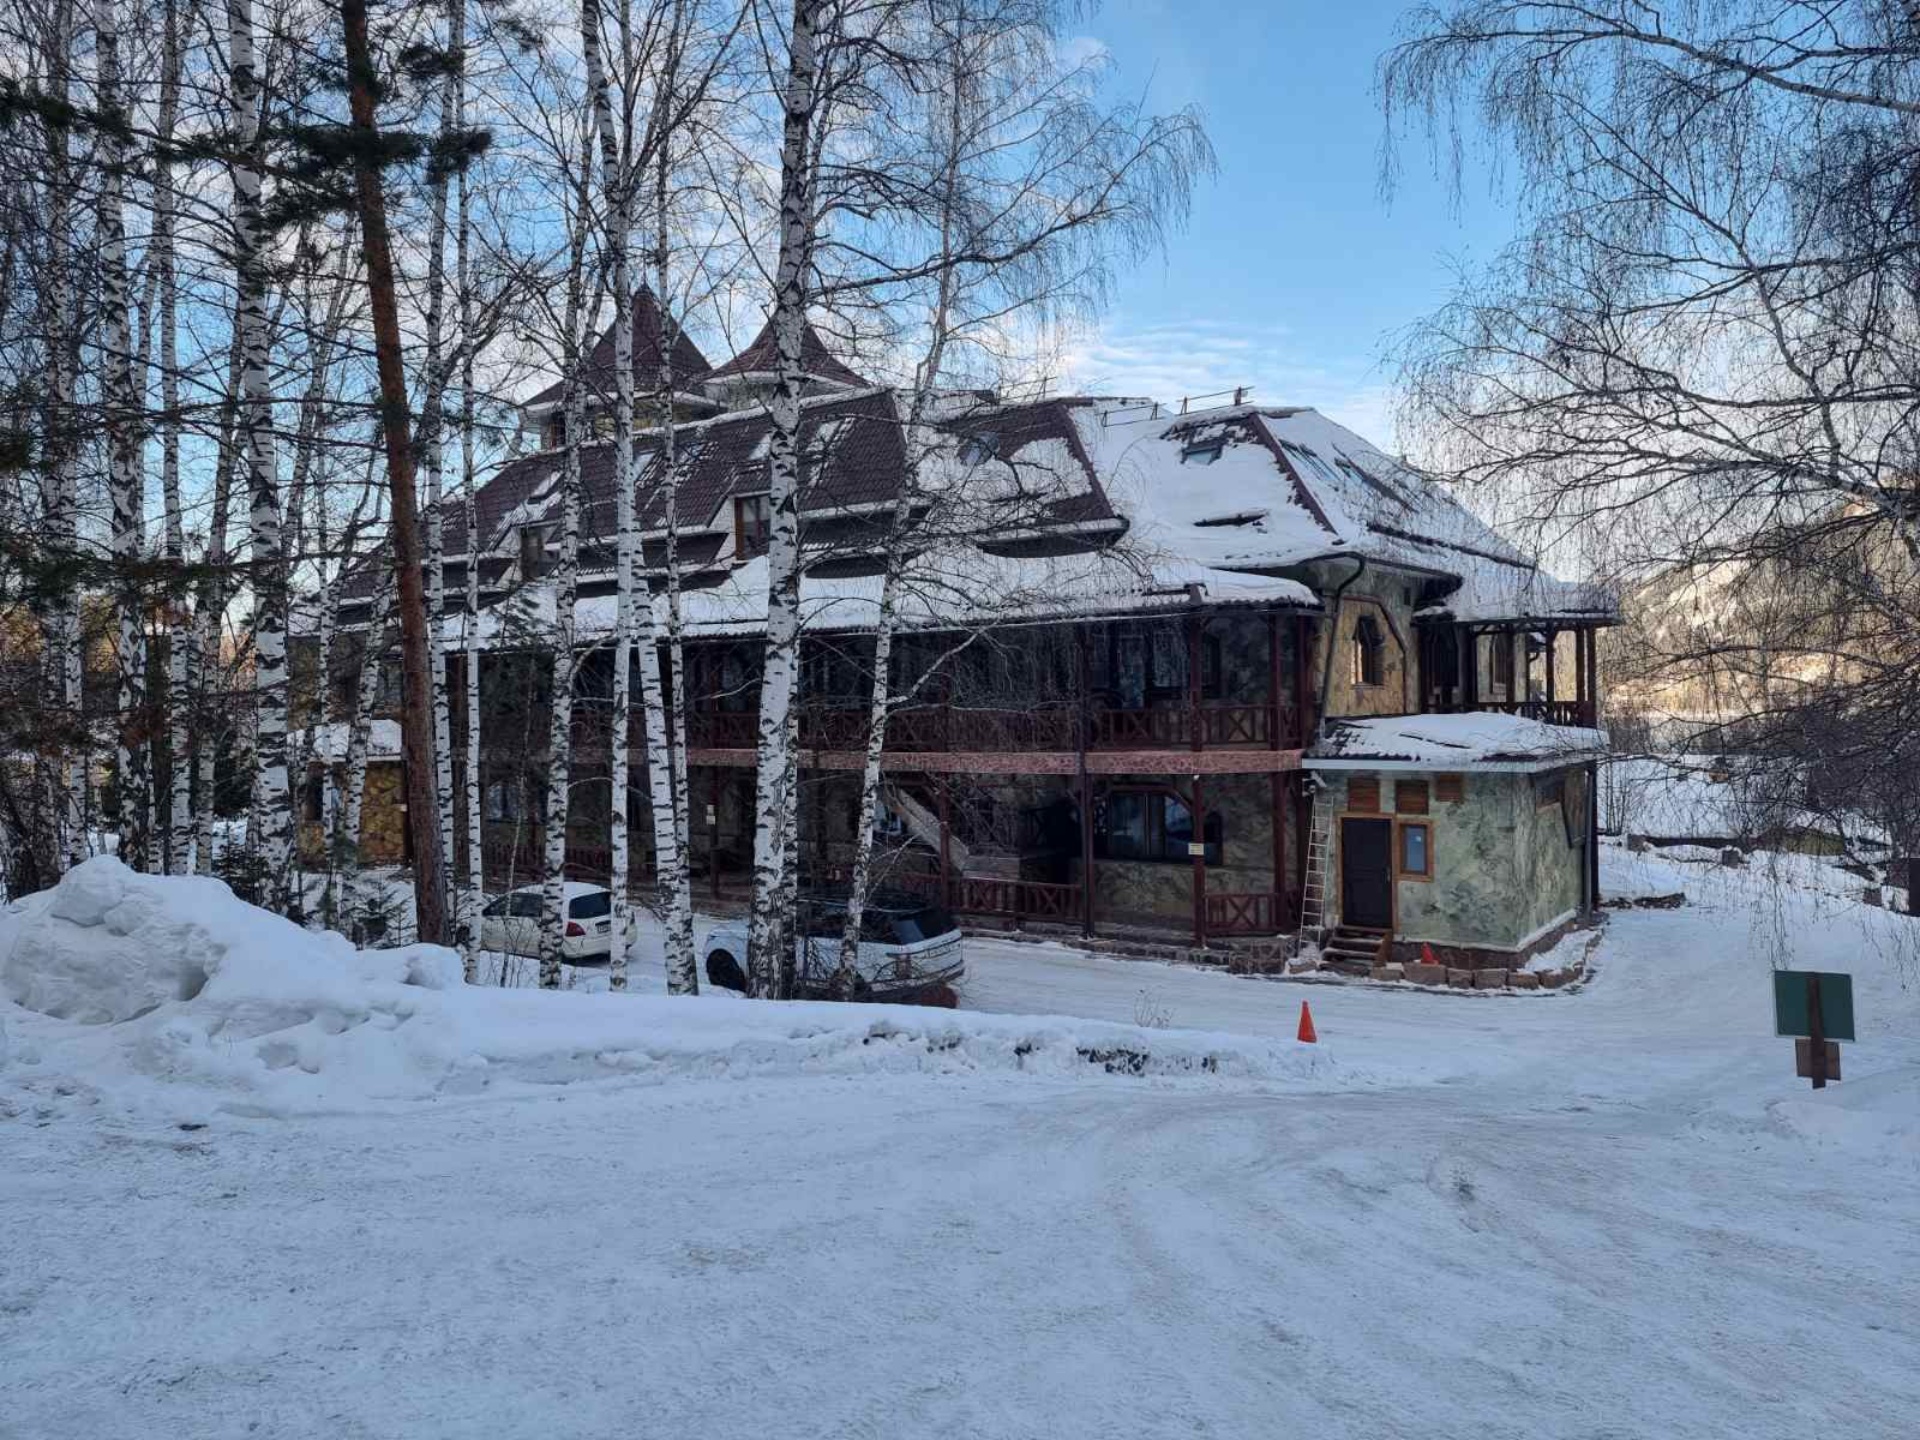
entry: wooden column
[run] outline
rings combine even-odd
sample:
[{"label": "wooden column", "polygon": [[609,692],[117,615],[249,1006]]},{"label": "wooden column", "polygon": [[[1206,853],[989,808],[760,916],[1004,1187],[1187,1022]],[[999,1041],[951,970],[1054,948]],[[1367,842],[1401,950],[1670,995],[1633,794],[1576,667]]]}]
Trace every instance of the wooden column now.
[{"label": "wooden column", "polygon": [[950,909],[955,908],[953,898],[954,892],[950,864],[950,778],[942,773],[937,782],[937,795],[939,830],[939,859],[941,892],[943,905]]},{"label": "wooden column", "polygon": [[[1277,769],[1270,777],[1271,880],[1272,910],[1276,929],[1281,928],[1285,903],[1284,778]],[[1272,700],[1269,749],[1276,751],[1283,748],[1282,723],[1284,712],[1280,699],[1282,682],[1281,665],[1280,622],[1278,614],[1271,612],[1267,616],[1270,663],[1269,689]]]},{"label": "wooden column", "polygon": [[[1206,941],[1205,913],[1206,881],[1204,850],[1205,816],[1204,783],[1197,772],[1192,778],[1191,841],[1193,916],[1193,935],[1196,948],[1204,948]],[[1190,616],[1188,626],[1188,680],[1191,734],[1191,749],[1197,753],[1204,748],[1201,701],[1202,685],[1201,643],[1203,636],[1203,618],[1197,612]]]},{"label": "wooden column", "polygon": [[1075,628],[1077,721],[1076,728],[1076,758],[1080,831],[1081,865],[1080,869],[1082,925],[1084,935],[1091,937],[1095,931],[1095,912],[1093,795],[1086,754],[1091,743],[1091,725],[1089,665],[1089,636],[1087,626],[1078,624]]},{"label": "wooden column", "polygon": [[1556,699],[1556,655],[1558,630],[1550,628],[1544,632],[1546,636],[1545,694],[1544,698],[1550,707]]},{"label": "wooden column", "polygon": [[717,899],[721,892],[719,848],[719,825],[721,770],[716,766],[711,769],[708,789],[709,801],[708,832],[710,882],[710,894]]}]

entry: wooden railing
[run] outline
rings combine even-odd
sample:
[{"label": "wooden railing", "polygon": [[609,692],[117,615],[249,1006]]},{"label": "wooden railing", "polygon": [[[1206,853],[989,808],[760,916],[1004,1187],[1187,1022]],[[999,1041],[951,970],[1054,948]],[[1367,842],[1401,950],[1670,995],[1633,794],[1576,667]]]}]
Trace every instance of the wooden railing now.
[{"label": "wooden railing", "polygon": [[[1105,708],[1094,710],[1092,743],[1095,748],[1187,748],[1193,745],[1196,722],[1202,746],[1267,745],[1273,736],[1273,710],[1266,704],[1208,702],[1197,708],[1181,705],[1135,709]],[[1282,723],[1286,726],[1290,712],[1282,712]]]},{"label": "wooden railing", "polygon": [[1280,896],[1270,892],[1254,892],[1240,893],[1210,891],[1206,897],[1206,930],[1211,935],[1250,935],[1279,933],[1282,907]]},{"label": "wooden railing", "polygon": [[1477,707],[1481,711],[1499,713],[1514,714],[1553,725],[1591,727],[1595,724],[1593,708],[1589,703],[1575,700],[1536,700],[1522,701],[1481,701]]},{"label": "wooden railing", "polygon": [[[889,720],[886,745],[891,752],[1004,752],[1071,751],[1077,747],[1081,725],[1076,710],[1066,706],[1013,709],[928,705],[899,710]],[[1202,747],[1271,745],[1274,737],[1274,711],[1267,705],[1217,702],[1195,709],[1178,705],[1132,709],[1101,707],[1089,711],[1092,749],[1161,749],[1193,747],[1196,723]],[[862,708],[803,708],[800,724],[801,744],[808,749],[859,752],[866,746],[868,717]],[[687,722],[694,749],[753,749],[758,743],[758,718],[755,712],[693,711]],[[1292,747],[1301,743],[1292,709],[1280,712],[1281,742]]]},{"label": "wooden railing", "polygon": [[1006,878],[961,875],[952,878],[949,888],[949,907],[958,913],[1012,917],[1016,922],[1029,919],[1071,921],[1080,916],[1081,893],[1079,885],[1038,882]]}]

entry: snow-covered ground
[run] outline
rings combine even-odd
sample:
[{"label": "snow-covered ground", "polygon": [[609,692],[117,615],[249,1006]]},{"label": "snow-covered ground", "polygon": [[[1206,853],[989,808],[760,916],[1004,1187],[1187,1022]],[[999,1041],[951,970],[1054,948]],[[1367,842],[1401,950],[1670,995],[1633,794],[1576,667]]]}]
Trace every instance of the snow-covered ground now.
[{"label": "snow-covered ground", "polygon": [[[1003,941],[975,941],[963,1013],[665,999],[642,964],[635,996],[452,989],[434,951],[351,953],[230,915],[215,902],[100,910],[95,927],[16,913],[0,923],[0,979],[44,1011],[104,990],[134,1019],[91,1025],[0,1003],[0,1437],[107,1436],[1790,1436],[1908,1437],[1920,1408],[1920,923],[1769,876],[1608,849],[1612,893],[1689,892],[1686,908],[1617,912],[1580,990],[1530,994],[1442,993],[1262,981]],[[1860,1027],[1842,1083],[1814,1096],[1771,1031],[1767,969],[1775,960],[1854,972]],[[140,994],[165,926],[175,951],[227,947],[196,995]],[[1321,1044],[1293,1042],[1301,999],[1311,1001]],[[132,982],[102,987],[102,954]]]}]

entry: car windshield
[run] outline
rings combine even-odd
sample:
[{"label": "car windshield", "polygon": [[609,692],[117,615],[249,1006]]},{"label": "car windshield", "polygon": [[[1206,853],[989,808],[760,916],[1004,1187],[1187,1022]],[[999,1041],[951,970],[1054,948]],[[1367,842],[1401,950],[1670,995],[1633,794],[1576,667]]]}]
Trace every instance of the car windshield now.
[{"label": "car windshield", "polygon": [[611,893],[603,890],[580,895],[571,900],[568,914],[574,919],[588,919],[604,917],[611,913]]}]

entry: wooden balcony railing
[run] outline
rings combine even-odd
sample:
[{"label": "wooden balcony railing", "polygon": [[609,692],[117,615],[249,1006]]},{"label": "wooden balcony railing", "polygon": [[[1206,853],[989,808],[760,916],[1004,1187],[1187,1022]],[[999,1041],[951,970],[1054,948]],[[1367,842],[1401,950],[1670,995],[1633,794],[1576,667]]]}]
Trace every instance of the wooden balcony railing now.
[{"label": "wooden balcony railing", "polygon": [[1589,702],[1573,700],[1536,700],[1522,701],[1481,701],[1477,707],[1480,711],[1518,715],[1553,725],[1591,727],[1595,724],[1593,708]]},{"label": "wooden balcony railing", "polygon": [[[1093,748],[1191,748],[1197,723],[1202,747],[1236,745],[1264,746],[1270,743],[1273,733],[1273,710],[1266,704],[1208,702],[1197,708],[1181,705],[1135,709],[1101,708],[1093,711]],[[1291,712],[1282,711],[1282,726],[1288,728]]]},{"label": "wooden balcony railing", "polygon": [[[887,748],[894,752],[1007,752],[1072,751],[1078,746],[1081,728],[1078,711],[1068,705],[1013,709],[928,705],[898,710],[888,721]],[[1193,749],[1196,724],[1202,747],[1265,747],[1273,743],[1274,713],[1268,704],[1208,703],[1196,710],[1183,706],[1130,709],[1101,707],[1089,711],[1090,749]],[[864,708],[804,708],[800,721],[801,744],[808,749],[857,752],[865,749],[868,718]],[[694,749],[752,749],[758,744],[758,717],[756,712],[693,711],[687,722]],[[1281,744],[1291,747],[1301,744],[1295,711],[1280,712]]]},{"label": "wooden balcony railing", "polygon": [[1253,892],[1241,893],[1209,891],[1206,897],[1206,930],[1209,935],[1267,935],[1279,933],[1281,927],[1282,901],[1280,896],[1270,892]]},{"label": "wooden balcony railing", "polygon": [[960,914],[1007,916],[1018,922],[1029,919],[1068,922],[1077,919],[1081,912],[1081,891],[1079,885],[1039,882],[1007,878],[960,875],[953,877],[949,889],[949,908]]}]

